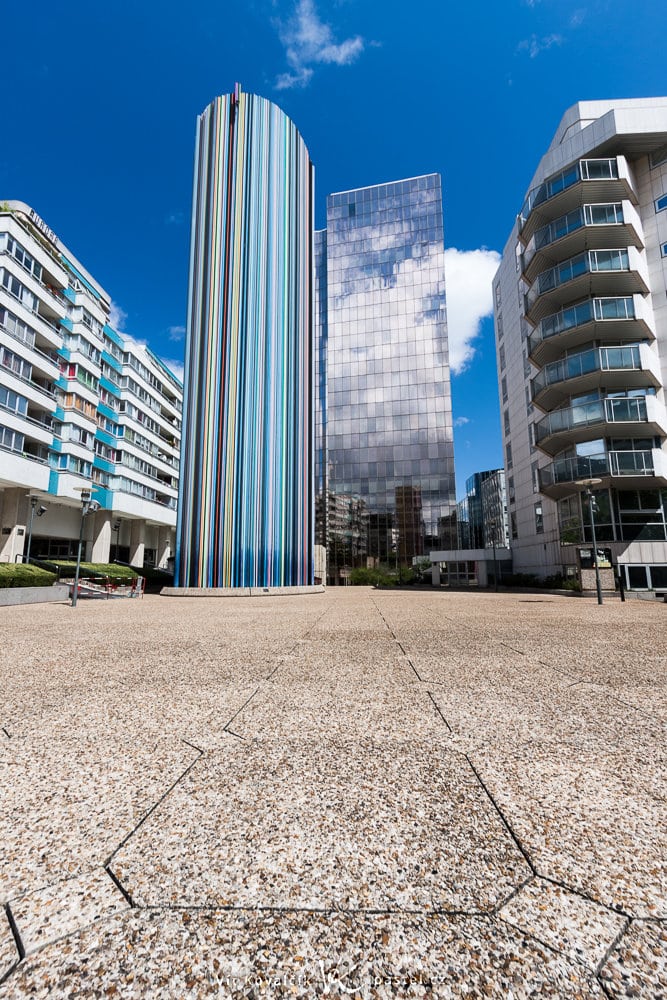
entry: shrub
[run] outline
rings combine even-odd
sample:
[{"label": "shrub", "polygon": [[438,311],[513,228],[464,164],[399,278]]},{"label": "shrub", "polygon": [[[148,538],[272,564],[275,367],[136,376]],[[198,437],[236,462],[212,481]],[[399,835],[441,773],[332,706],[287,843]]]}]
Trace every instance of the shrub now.
[{"label": "shrub", "polygon": [[[97,564],[82,562],[80,565],[80,577],[105,576],[130,580],[136,577],[140,572],[122,564]],[[74,578],[76,570],[76,562],[72,561],[62,561],[58,560],[56,564],[58,567],[60,578]]]},{"label": "shrub", "polygon": [[2,563],[0,567],[0,588],[51,586],[56,580],[56,574],[32,565],[17,563]]}]

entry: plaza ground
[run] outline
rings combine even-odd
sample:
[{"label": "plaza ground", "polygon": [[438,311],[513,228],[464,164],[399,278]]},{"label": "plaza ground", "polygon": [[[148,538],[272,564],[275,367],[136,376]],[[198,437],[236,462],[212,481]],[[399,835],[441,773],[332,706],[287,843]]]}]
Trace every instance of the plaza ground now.
[{"label": "plaza ground", "polygon": [[233,599],[162,598],[0,608],[0,997],[476,997],[667,998],[666,606],[642,601],[604,603],[542,594],[465,594],[345,588],[305,597]]}]

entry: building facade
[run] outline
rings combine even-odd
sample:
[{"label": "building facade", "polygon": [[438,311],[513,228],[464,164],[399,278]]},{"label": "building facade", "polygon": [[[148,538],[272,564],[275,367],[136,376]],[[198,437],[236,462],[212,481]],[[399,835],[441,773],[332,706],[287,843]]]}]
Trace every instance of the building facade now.
[{"label": "building facade", "polygon": [[505,473],[503,468],[475,473],[466,480],[466,494],[457,504],[457,541],[459,549],[482,549],[492,546],[509,548],[509,528]]},{"label": "building facade", "polygon": [[313,170],[305,143],[291,121],[277,106],[258,96],[242,93],[238,85],[234,93],[215,99],[198,119],[193,204],[185,378],[184,421],[175,584],[182,587],[274,587],[312,584],[314,531],[313,461],[314,452],[313,267]]},{"label": "building facade", "polygon": [[315,267],[320,360],[326,367],[326,389],[317,424],[326,427],[326,437],[318,451],[318,537],[327,537],[328,583],[343,583],[352,568],[408,565],[449,544],[455,506],[452,416],[446,318],[442,200],[440,175],[430,175],[334,194],[327,198],[327,231],[317,234]]},{"label": "building facade", "polygon": [[109,322],[110,298],[34,210],[20,201],[0,203],[0,561],[14,562],[26,557],[29,537],[32,557],[76,559],[81,511],[80,489],[91,487],[101,509],[85,518],[85,559],[103,563],[115,558],[136,566],[151,565],[167,567],[174,554],[182,392],[180,382],[151,351],[113,329]]},{"label": "building facade", "polygon": [[547,575],[560,572],[574,575],[578,564],[592,554],[590,517],[585,482],[592,479],[597,545],[609,551],[629,587],[640,590],[667,587],[667,415],[664,392],[667,365],[667,98],[577,103],[565,115],[534,176],[494,280],[496,339],[514,570]]}]

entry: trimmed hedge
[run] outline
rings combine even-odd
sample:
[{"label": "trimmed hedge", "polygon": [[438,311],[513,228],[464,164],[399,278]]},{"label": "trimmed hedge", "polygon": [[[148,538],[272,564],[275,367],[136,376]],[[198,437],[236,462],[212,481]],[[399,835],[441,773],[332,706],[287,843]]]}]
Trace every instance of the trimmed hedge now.
[{"label": "trimmed hedge", "polygon": [[19,563],[1,563],[0,568],[0,588],[40,587],[52,585],[56,580],[56,574],[32,565]]},{"label": "trimmed hedge", "polygon": [[[142,571],[134,570],[130,567],[120,564],[97,564],[82,562],[80,565],[80,577],[106,576],[121,579],[131,580],[140,574],[143,576]],[[76,561],[62,561],[58,560],[55,564],[58,568],[60,578],[74,578],[76,571]]]}]

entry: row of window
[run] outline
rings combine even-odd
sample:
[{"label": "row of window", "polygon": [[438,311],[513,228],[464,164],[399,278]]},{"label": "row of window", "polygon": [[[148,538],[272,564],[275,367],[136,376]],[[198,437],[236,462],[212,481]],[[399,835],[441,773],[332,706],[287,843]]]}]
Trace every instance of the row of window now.
[{"label": "row of window", "polygon": [[0,236],[0,252],[6,251],[29,273],[35,277],[38,281],[41,281],[42,275],[42,268],[20,243],[7,233],[5,233]]},{"label": "row of window", "polygon": [[26,323],[20,319],[13,313],[4,307],[0,307],[0,326],[15,339],[23,343],[30,348],[34,348],[36,337],[36,332]]},{"label": "row of window", "polygon": [[22,453],[24,448],[24,435],[17,431],[0,425],[0,447],[18,453]]},{"label": "row of window", "polygon": [[24,380],[29,381],[32,375],[32,365],[15,353],[4,347],[0,347],[0,365],[19,377]]},{"label": "row of window", "polygon": [[16,413],[20,415],[27,415],[28,400],[9,389],[0,385],[0,407],[10,412]]}]

